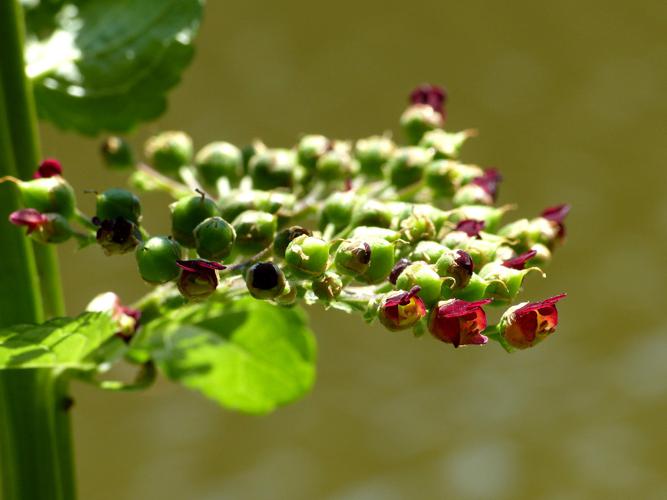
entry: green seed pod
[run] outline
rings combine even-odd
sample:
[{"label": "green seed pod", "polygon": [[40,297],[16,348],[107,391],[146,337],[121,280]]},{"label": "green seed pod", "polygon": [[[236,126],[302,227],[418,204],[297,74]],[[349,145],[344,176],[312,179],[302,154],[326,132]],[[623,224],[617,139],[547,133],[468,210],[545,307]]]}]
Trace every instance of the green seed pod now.
[{"label": "green seed pod", "polygon": [[311,236],[303,235],[296,238],[289,243],[285,252],[285,260],[290,270],[298,276],[305,277],[314,277],[319,276],[325,272],[329,264],[329,243],[321,239]]},{"label": "green seed pod", "polygon": [[227,142],[214,142],[205,146],[196,154],[194,162],[197,169],[205,183],[210,186],[215,186],[218,179],[222,177],[228,178],[230,182],[236,182],[243,176],[243,157],[239,148]]},{"label": "green seed pod", "polygon": [[403,220],[400,224],[401,233],[404,239],[413,244],[420,241],[433,239],[436,235],[435,227],[432,221],[427,217],[414,214]]},{"label": "green seed pod", "polygon": [[419,261],[412,263],[405,268],[398,277],[396,283],[397,288],[408,291],[415,286],[420,286],[419,295],[427,306],[433,305],[440,299],[443,280],[434,269],[433,266],[428,265],[426,262]]},{"label": "green seed pod", "polygon": [[420,147],[431,149],[435,152],[435,157],[439,159],[453,159],[458,157],[463,143],[475,133],[470,131],[465,131],[454,133],[449,133],[442,130],[433,130],[425,133],[419,142]]},{"label": "green seed pod", "polygon": [[370,266],[371,254],[371,248],[369,244],[361,240],[345,240],[338,247],[335,254],[334,261],[337,271],[344,275],[357,276],[366,272]]},{"label": "green seed pod", "polygon": [[476,184],[467,184],[457,190],[452,200],[454,206],[459,207],[465,205],[493,205],[494,201],[492,195],[487,192],[483,187]]},{"label": "green seed pod", "polygon": [[332,147],[332,142],[326,137],[322,135],[304,135],[297,146],[297,157],[299,164],[310,170],[314,170],[320,157]]},{"label": "green seed pod", "polygon": [[380,178],[383,174],[383,167],[388,161],[392,155],[395,149],[395,145],[393,141],[387,137],[383,136],[373,136],[356,142],[354,154],[359,163],[360,169],[362,174],[370,178]]},{"label": "green seed pod", "polygon": [[511,206],[496,207],[480,205],[466,205],[457,208],[450,212],[450,216],[449,218],[451,222],[457,222],[468,219],[484,221],[485,223],[484,230],[491,233],[495,232],[497,229],[501,219],[506,212],[511,209]]},{"label": "green seed pod", "polygon": [[213,261],[220,261],[231,254],[236,237],[236,233],[232,225],[220,217],[215,216],[206,219],[196,226],[193,232],[195,240],[195,247],[199,256],[205,259]]},{"label": "green seed pod", "polygon": [[533,242],[531,241],[534,235],[531,232],[531,225],[529,220],[524,218],[512,222],[504,226],[498,231],[498,235],[504,237],[511,242],[512,247],[519,252],[522,252],[530,248]]},{"label": "green seed pod", "polygon": [[251,159],[258,154],[265,152],[268,149],[264,143],[258,140],[254,140],[251,144],[244,146],[241,150],[243,162],[243,167],[244,173],[249,172],[249,164]]},{"label": "green seed pod", "polygon": [[447,252],[447,248],[439,243],[434,241],[420,241],[415,247],[410,256],[410,261],[423,261],[430,264],[435,264],[443,253]]},{"label": "green seed pod", "polygon": [[271,192],[265,192],[265,196],[258,199],[257,208],[259,210],[275,214],[281,211],[289,212],[294,207],[296,200],[296,196],[290,193],[273,191]]},{"label": "green seed pod", "polygon": [[349,145],[345,143],[337,142],[334,148],[321,155],[316,164],[317,177],[322,180],[327,181],[331,181],[344,179],[352,177],[358,169],[358,165],[351,155]]},{"label": "green seed pod", "polygon": [[272,214],[256,211],[247,211],[242,213],[234,220],[232,224],[236,232],[236,239],[235,248],[243,255],[254,255],[267,248],[272,244],[277,226],[276,217]]},{"label": "green seed pod", "polygon": [[413,216],[428,218],[434,225],[436,232],[440,231],[444,225],[451,217],[451,213],[437,208],[427,204],[417,204],[402,202],[388,202],[386,205],[393,218],[392,228],[400,229],[400,224],[406,219]]},{"label": "green seed pod", "polygon": [[157,170],[166,174],[176,174],[181,167],[188,165],[192,162],[193,152],[193,146],[191,137],[184,132],[176,131],[167,131],[154,136],[148,139],[145,144],[145,155],[149,163]]},{"label": "green seed pod", "polygon": [[414,184],[422,180],[426,167],[433,157],[433,154],[431,150],[415,147],[405,147],[397,150],[387,164],[387,171],[390,183],[398,189],[401,189]]},{"label": "green seed pod", "polygon": [[462,231],[451,231],[445,235],[441,242],[444,246],[450,249],[464,248],[470,238],[466,232]]},{"label": "green seed pod", "polygon": [[496,259],[496,255],[497,249],[501,246],[501,242],[477,238],[468,238],[465,243],[461,248],[470,255],[474,263],[475,269],[480,269],[488,263]]},{"label": "green seed pod", "polygon": [[110,136],[101,144],[101,152],[104,163],[108,168],[121,170],[132,168],[135,164],[133,151],[128,143],[123,138],[116,136]]},{"label": "green seed pod", "polygon": [[443,159],[430,162],[426,167],[424,177],[426,185],[430,188],[436,197],[441,198],[448,198],[453,196],[457,188],[457,177],[455,167],[456,163],[452,161]]},{"label": "green seed pod", "polygon": [[287,228],[286,228],[277,233],[273,245],[274,254],[282,258],[284,258],[287,247],[291,241],[300,236],[304,235],[311,236],[312,232],[308,229],[300,226],[292,226]]},{"label": "green seed pod", "polygon": [[285,276],[282,270],[274,262],[260,262],[251,266],[246,273],[246,283],[248,290],[253,297],[259,299],[274,299],[283,294],[287,286]]},{"label": "green seed pod", "polygon": [[50,177],[44,177],[18,183],[25,208],[33,208],[42,213],[57,213],[69,220],[75,212],[76,202],[74,191],[68,182],[60,176],[54,176]]},{"label": "green seed pod", "polygon": [[254,188],[260,190],[269,190],[282,187],[290,188],[294,185],[296,161],[295,154],[291,151],[283,149],[271,149],[258,153],[252,157],[249,163],[249,173],[252,179]]},{"label": "green seed pod", "polygon": [[409,144],[418,144],[426,132],[441,128],[444,123],[443,116],[430,105],[422,104],[413,104],[405,110],[400,119],[400,125]]},{"label": "green seed pod", "polygon": [[364,240],[372,238],[377,238],[384,239],[390,242],[394,242],[400,239],[401,235],[399,232],[391,229],[371,226],[356,226],[351,234],[351,238]]},{"label": "green seed pod", "polygon": [[326,272],[326,273],[312,281],[312,289],[317,298],[325,302],[329,302],[339,296],[343,288],[343,284],[341,278],[336,273],[330,272]]},{"label": "green seed pod", "polygon": [[355,206],[352,216],[351,225],[354,226],[372,226],[384,228],[388,228],[391,226],[392,218],[392,214],[388,206],[381,202],[374,200],[368,200]]},{"label": "green seed pod", "polygon": [[329,196],[324,202],[320,216],[320,228],[324,229],[329,224],[333,224],[336,230],[338,231],[346,227],[350,223],[354,206],[358,195],[351,191],[346,192],[336,192]]},{"label": "green seed pod", "polygon": [[72,235],[72,229],[67,221],[62,215],[54,213],[44,214],[45,221],[41,223],[38,229],[30,233],[30,235],[34,240],[44,244],[58,244],[67,241]]},{"label": "green seed pod", "polygon": [[174,280],[179,276],[180,269],[176,263],[182,256],[181,246],[173,239],[166,237],[156,237],[150,238],[137,247],[135,252],[135,256],[141,278],[149,283],[155,284],[159,284]]},{"label": "green seed pod", "polygon": [[96,215],[99,220],[112,220],[121,217],[135,224],[139,224],[141,216],[141,206],[139,198],[129,191],[121,188],[111,188],[97,195],[96,200]]},{"label": "green seed pod", "polygon": [[179,243],[188,248],[195,248],[196,244],[195,238],[193,232],[198,225],[207,218],[217,216],[219,212],[214,201],[203,196],[194,196],[183,198],[171,204],[170,207],[172,214],[172,235]]},{"label": "green seed pod", "polygon": [[378,283],[386,280],[394,267],[395,261],[395,244],[384,239],[376,238],[370,238],[365,241],[371,246],[371,257],[368,269],[358,279],[367,283],[372,284]]},{"label": "green seed pod", "polygon": [[451,294],[455,298],[468,301],[476,301],[484,298],[487,287],[489,283],[484,279],[480,277],[477,273],[473,273],[467,285],[463,289],[455,288],[452,290],[446,287],[446,286],[442,288],[443,292],[443,298],[446,299],[453,298],[448,294]]}]

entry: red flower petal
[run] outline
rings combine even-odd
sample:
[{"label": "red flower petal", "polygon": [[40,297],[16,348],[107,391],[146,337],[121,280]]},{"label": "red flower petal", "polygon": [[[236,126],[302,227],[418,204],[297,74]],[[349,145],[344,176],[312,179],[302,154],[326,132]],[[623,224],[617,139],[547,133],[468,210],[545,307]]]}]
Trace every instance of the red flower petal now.
[{"label": "red flower petal", "polygon": [[538,252],[535,250],[530,250],[518,256],[504,261],[502,265],[509,268],[519,270],[523,270],[527,261],[534,257]]},{"label": "red flower petal", "polygon": [[52,158],[48,158],[41,162],[38,168],[33,177],[36,178],[44,178],[62,175],[63,170],[61,165],[59,161]]},{"label": "red flower petal", "polygon": [[456,226],[455,230],[464,232],[470,237],[474,237],[478,236],[485,226],[485,222],[483,221],[471,219],[466,219],[459,222]]}]

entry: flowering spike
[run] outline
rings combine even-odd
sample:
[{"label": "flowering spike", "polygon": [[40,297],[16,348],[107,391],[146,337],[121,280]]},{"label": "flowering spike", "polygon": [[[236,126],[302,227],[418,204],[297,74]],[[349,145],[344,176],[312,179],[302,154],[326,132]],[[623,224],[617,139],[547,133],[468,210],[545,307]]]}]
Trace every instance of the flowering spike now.
[{"label": "flowering spike", "polygon": [[533,258],[537,254],[537,250],[533,249],[513,258],[505,260],[502,265],[509,268],[517,270],[523,270],[525,266],[526,262]]},{"label": "flowering spike", "polygon": [[61,176],[63,171],[61,164],[58,160],[51,158],[47,158],[41,162],[36,172],[34,173],[33,178],[37,179],[40,178],[46,178],[56,176]]},{"label": "flowering spike", "polygon": [[556,304],[567,295],[563,293],[538,302],[526,302],[510,308],[504,313],[499,323],[499,333],[510,346],[520,349],[524,349],[535,345],[554,332],[558,322],[558,315]]},{"label": "flowering spike", "polygon": [[488,343],[488,338],[481,333],[486,327],[487,323],[486,316],[481,306],[488,304],[493,300],[487,299],[472,302],[456,299],[441,301],[432,309],[429,319],[429,330],[435,337],[444,342],[453,344],[455,348],[464,345],[481,345]]}]

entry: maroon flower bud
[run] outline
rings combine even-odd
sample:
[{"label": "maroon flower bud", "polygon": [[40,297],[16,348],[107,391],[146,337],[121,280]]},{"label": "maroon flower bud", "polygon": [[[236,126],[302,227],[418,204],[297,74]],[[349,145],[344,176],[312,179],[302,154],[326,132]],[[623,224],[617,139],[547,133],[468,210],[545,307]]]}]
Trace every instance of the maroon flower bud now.
[{"label": "maroon flower bud", "polygon": [[504,313],[499,323],[499,333],[510,346],[519,349],[523,349],[534,346],[555,331],[558,321],[557,302],[564,298],[567,294],[561,294],[542,301],[530,303],[526,302],[510,308]]},{"label": "maroon flower bud", "polygon": [[36,171],[33,176],[35,178],[44,178],[62,175],[63,170],[61,165],[59,161],[55,159],[51,158],[47,158],[41,163]]},{"label": "maroon flower bud", "polygon": [[11,213],[8,220],[14,225],[27,227],[27,234],[30,234],[44,225],[48,220],[47,216],[34,209],[29,208],[23,209]]},{"label": "maroon flower bud", "polygon": [[410,260],[405,258],[400,258],[396,263],[392,269],[387,280],[391,283],[395,285],[397,280],[400,275],[411,262]]},{"label": "maroon flower bud", "polygon": [[141,311],[130,307],[122,305],[119,297],[114,292],[107,292],[97,296],[87,305],[86,310],[93,312],[104,312],[110,315],[117,325],[118,330],[115,334],[127,343],[140,327]]},{"label": "maroon flower bud", "polygon": [[426,307],[423,301],[418,295],[420,287],[415,285],[410,291],[390,293],[383,299],[378,312],[378,316],[381,323],[390,330],[395,331],[406,329],[413,326],[426,315]]},{"label": "maroon flower bud", "polygon": [[443,88],[435,85],[427,84],[422,84],[413,90],[410,95],[410,103],[415,104],[426,104],[432,107],[436,111],[440,113],[444,119],[445,115],[444,105],[447,98],[447,94]]},{"label": "maroon flower bud", "polygon": [[99,227],[96,234],[96,238],[98,243],[103,249],[106,255],[110,255],[123,254],[133,250],[139,243],[141,239],[141,235],[135,224],[122,217],[117,217],[114,219],[109,219],[101,220],[97,217],[93,217],[92,222]]},{"label": "maroon flower bud", "polygon": [[453,287],[460,288],[466,287],[470,281],[474,270],[474,263],[470,254],[462,250],[454,250],[443,253],[436,263],[436,270],[440,276],[454,278],[454,283]]},{"label": "maroon flower bud", "polygon": [[183,296],[193,300],[200,300],[208,297],[215,291],[218,285],[218,278],[215,270],[221,270],[227,267],[216,262],[207,261],[202,259],[194,260],[177,260],[176,263],[182,269],[177,284],[179,290]]},{"label": "maroon flower bud", "polygon": [[502,265],[509,268],[517,270],[524,270],[526,262],[533,258],[537,254],[537,250],[530,250],[516,257],[505,260]]},{"label": "maroon flower bud", "polygon": [[485,226],[485,222],[483,221],[471,219],[465,219],[457,223],[455,230],[464,232],[470,237],[479,237],[479,233],[483,230]]},{"label": "maroon flower bud", "polygon": [[481,306],[489,303],[493,300],[488,299],[472,302],[456,299],[451,299],[446,301],[441,301],[432,309],[429,319],[428,329],[435,337],[444,342],[452,344],[456,347],[468,344],[479,345],[488,343],[488,338],[481,333],[486,329],[487,322],[485,313]]},{"label": "maroon flower bud", "polygon": [[541,216],[556,225],[558,229],[557,238],[558,241],[562,241],[566,234],[564,223],[564,221],[571,208],[570,204],[562,204],[560,205],[552,206],[547,208],[542,211]]},{"label": "maroon flower bud", "polygon": [[489,168],[484,170],[484,172],[482,176],[475,178],[470,182],[481,187],[491,196],[494,201],[496,200],[499,185],[502,178],[498,170],[494,168]]}]

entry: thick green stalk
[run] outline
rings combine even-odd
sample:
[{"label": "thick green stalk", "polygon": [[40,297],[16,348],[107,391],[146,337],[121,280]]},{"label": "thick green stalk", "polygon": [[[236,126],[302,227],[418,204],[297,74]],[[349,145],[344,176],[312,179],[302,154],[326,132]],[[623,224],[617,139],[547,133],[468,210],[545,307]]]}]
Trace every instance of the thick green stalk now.
[{"label": "thick green stalk", "polygon": [[[24,46],[25,34],[22,10],[18,0],[0,0],[0,77],[3,83],[5,95],[5,105],[10,126],[9,131],[14,153],[16,170],[15,175],[23,179],[30,179],[40,160],[40,146],[35,105],[31,83],[25,76]],[[65,311],[56,250],[54,247],[35,244],[34,253],[37,265],[45,310],[48,316],[63,316]]]}]

